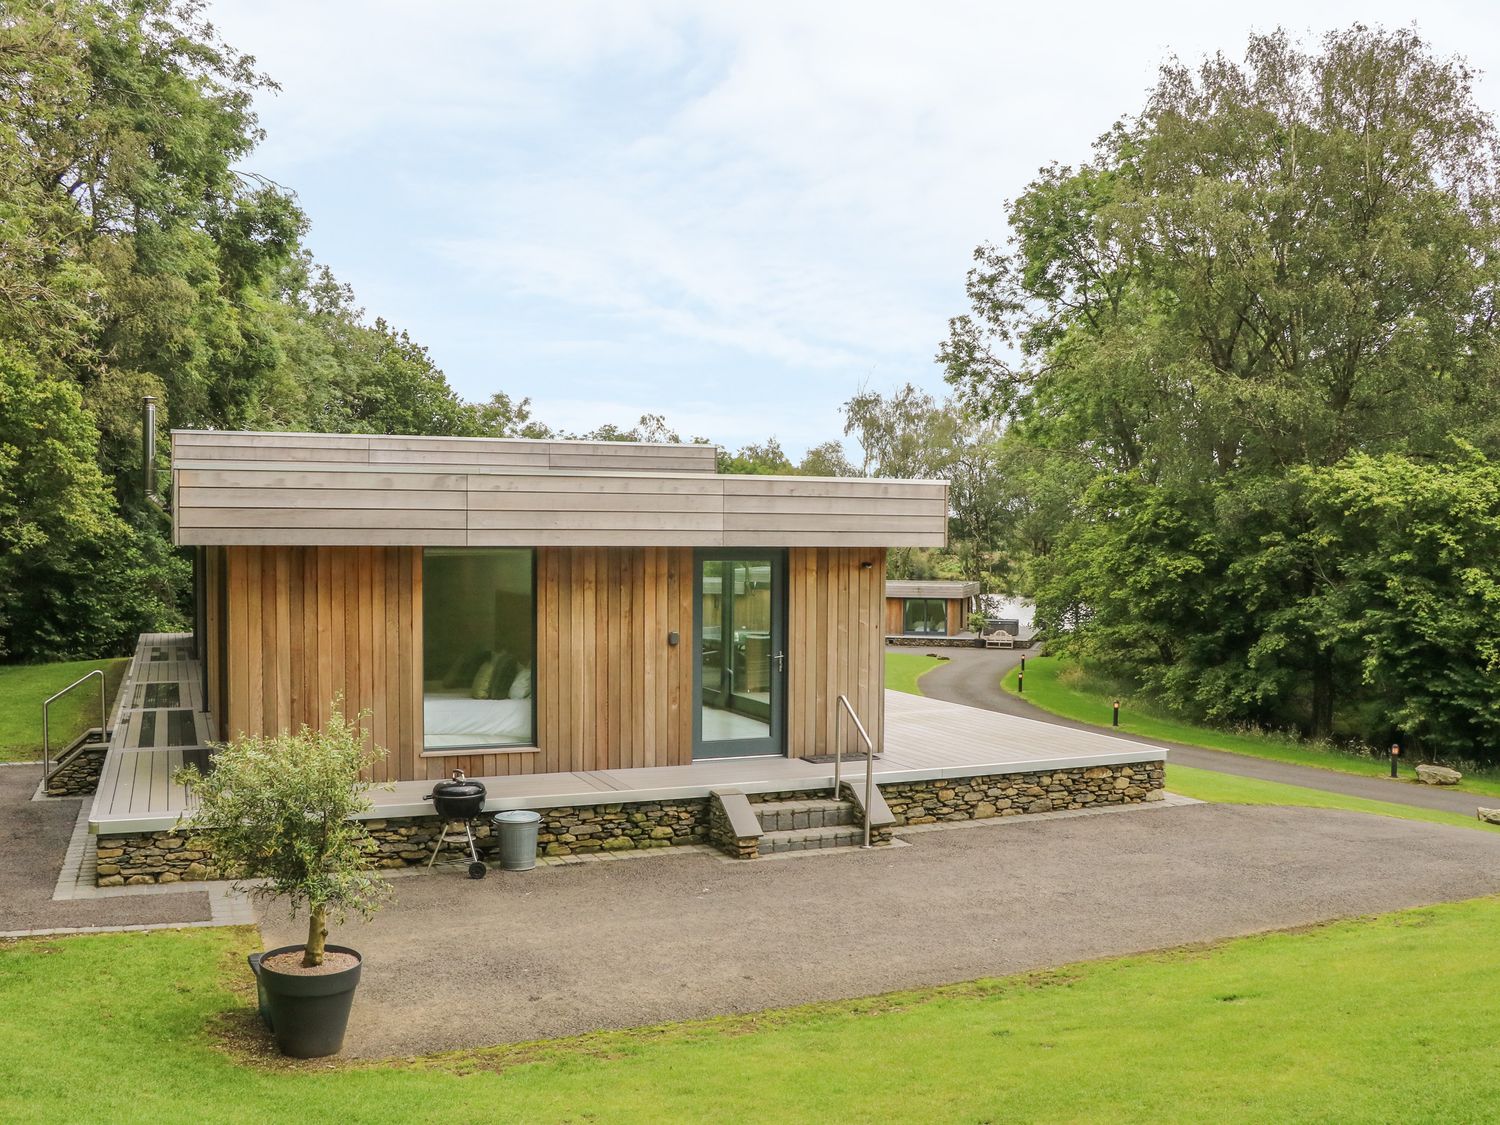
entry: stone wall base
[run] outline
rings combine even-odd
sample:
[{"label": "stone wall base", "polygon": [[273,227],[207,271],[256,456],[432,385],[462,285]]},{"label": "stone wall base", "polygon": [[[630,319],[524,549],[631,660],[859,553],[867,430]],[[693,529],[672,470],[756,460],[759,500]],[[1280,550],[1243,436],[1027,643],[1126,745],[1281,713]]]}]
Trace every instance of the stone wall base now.
[{"label": "stone wall base", "polygon": [[898,825],[914,825],[979,819],[1160,800],[1164,794],[1164,763],[1160,760],[1146,760],[1133,763],[964,778],[882,784],[880,789]]},{"label": "stone wall base", "polygon": [[[982,638],[974,635],[962,636],[932,636],[894,634],[886,636],[885,643],[890,646],[940,648],[985,648]],[[1018,640],[1013,643],[1013,649],[1030,649],[1035,644],[1035,639]]]},{"label": "stone wall base", "polygon": [[[1163,794],[1164,768],[1160,760],[1117,765],[927,781],[886,783],[879,786],[898,827],[1159,800]],[[754,841],[729,840],[727,822],[717,823],[708,798],[543,809],[538,838],[539,855],[557,856],[666,847],[712,841],[730,854],[747,857],[754,852]],[[102,887],[215,879],[211,833],[162,832],[99,836],[96,882]],[[425,864],[443,827],[438,817],[372,819],[365,822],[378,866],[389,868]],[[486,857],[498,847],[498,835],[487,815],[472,825],[478,850]],[[751,804],[828,795],[825,788],[749,795]],[[872,834],[872,843],[889,843],[892,829],[880,826]]]},{"label": "stone wall base", "polygon": [[[557,856],[664,847],[707,841],[709,830],[708,798],[544,809],[538,835],[538,855]],[[99,836],[97,882],[99,886],[136,885],[212,879],[218,875],[213,866],[211,833],[187,834],[178,830],[140,834]],[[437,816],[366,820],[377,867],[392,868],[425,864],[444,825]],[[488,815],[474,819],[472,829],[478,851],[485,857],[498,848],[498,833]],[[443,853],[459,854],[461,844],[448,844]],[[462,834],[461,822],[452,822],[452,832]]]},{"label": "stone wall base", "polygon": [[108,746],[91,744],[82,748],[65,764],[57,768],[47,782],[46,795],[50,797],[85,796],[95,793]]}]

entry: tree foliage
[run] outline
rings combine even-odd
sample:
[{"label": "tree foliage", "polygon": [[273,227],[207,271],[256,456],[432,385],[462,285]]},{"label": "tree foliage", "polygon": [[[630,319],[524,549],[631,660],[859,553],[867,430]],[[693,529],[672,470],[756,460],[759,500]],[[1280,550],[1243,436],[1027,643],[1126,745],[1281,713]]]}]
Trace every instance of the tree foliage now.
[{"label": "tree foliage", "polygon": [[215,34],[197,0],[19,0],[0,9],[0,358],[7,463],[31,475],[1,484],[8,518],[0,574],[0,653],[25,660],[121,651],[135,632],[181,624],[190,568],[169,545],[164,521],[139,497],[140,399],[155,394],[168,427],[327,430],[380,433],[540,436],[548,431],[531,417],[530,403],[499,392],[480,405],[460,400],[424,347],[382,319],[368,320],[348,288],[314,262],[302,242],[309,224],[291,192],[242,168],[262,137],[252,99],[275,85]]},{"label": "tree foliage", "polygon": [[[980,247],[968,283],[971,312],[954,320],[939,357],[969,408],[1010,422],[1000,460],[1029,484],[1019,519],[1044,622],[1069,629],[1069,645],[1135,674],[1150,691],[1195,714],[1331,733],[1338,709],[1354,733],[1375,736],[1361,709],[1373,694],[1411,696],[1415,667],[1369,675],[1363,639],[1348,626],[1365,608],[1327,595],[1330,562],[1313,544],[1355,542],[1329,532],[1330,495],[1310,488],[1374,464],[1452,465],[1458,438],[1482,453],[1495,451],[1500,390],[1495,323],[1500,237],[1495,124],[1474,102],[1471,73],[1460,60],[1438,56],[1414,33],[1353,26],[1306,48],[1282,32],[1252,37],[1241,61],[1218,54],[1195,67],[1167,64],[1141,112],[1110,128],[1083,167],[1048,166],[1009,208],[1011,242]],[[1391,713],[1391,722],[1415,734],[1416,715]],[[1431,596],[1465,601],[1451,580]],[[1355,493],[1343,493],[1347,522],[1358,519]]]},{"label": "tree foliage", "polygon": [[350,910],[369,915],[389,893],[389,884],[376,873],[368,834],[356,815],[371,809],[361,774],[385,752],[368,748],[359,721],[345,719],[336,701],[323,728],[273,736],[245,735],[216,751],[213,769],[205,775],[190,766],[178,772],[175,781],[189,787],[199,802],[189,821],[192,830],[211,833],[214,859],[224,875],[235,880],[264,880],[252,893],[286,900],[294,913],[305,906],[309,913],[309,934],[303,964],[321,965],[329,917],[341,922]]}]

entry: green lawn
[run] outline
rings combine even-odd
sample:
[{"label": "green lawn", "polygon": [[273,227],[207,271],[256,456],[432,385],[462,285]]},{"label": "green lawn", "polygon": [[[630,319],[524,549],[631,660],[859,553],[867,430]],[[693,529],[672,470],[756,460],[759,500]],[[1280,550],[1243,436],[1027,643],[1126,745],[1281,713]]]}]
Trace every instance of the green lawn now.
[{"label": "green lawn", "polygon": [[1173,764],[1168,762],[1166,782],[1169,791],[1204,801],[1264,805],[1285,805],[1346,810],[1500,833],[1500,826],[1483,823],[1472,817],[1436,810],[1430,810],[1221,773]]},{"label": "green lawn", "polygon": [[[41,703],[49,696],[96,668],[104,669],[106,676],[106,700],[112,707],[115,692],[128,664],[124,657],[37,665],[0,665],[0,761],[40,760],[42,741]],[[52,743],[55,751],[85,729],[98,724],[98,691],[94,683],[79,688],[52,706]]]},{"label": "green lawn", "polygon": [[944,663],[944,659],[936,659],[923,653],[886,649],[885,660],[886,688],[918,695],[922,694],[917,682],[922,675]]},{"label": "green lawn", "polygon": [[243,1037],[250,1005],[243,955],[256,941],[253,929],[210,929],[26,941],[0,946],[0,1119],[31,1122],[336,1120],[343,1122],[478,1119],[537,1122],[788,1121],[1451,1121],[1489,1120],[1500,1097],[1500,1008],[1484,1002],[1493,985],[1493,959],[1480,936],[1500,928],[1500,899],[1483,899],[1186,950],[1076,965],[1063,970],[855,1001],[366,1067],[323,1063],[264,1067],[237,1061],[217,1044],[226,1029]]},{"label": "green lawn", "polygon": [[[1388,762],[1305,744],[1289,738],[1219,730],[1156,714],[1128,700],[1123,701],[1120,729],[1140,736],[1366,776],[1388,776]],[[1027,657],[1024,698],[1043,709],[1062,716],[1103,726],[1110,726],[1112,696],[1107,685],[1095,682],[1070,663],[1049,657]],[[1500,777],[1467,775],[1457,790],[1481,795],[1500,797]],[[1018,670],[1012,668],[1001,681],[1006,691],[1016,692]],[[1412,777],[1412,763],[1402,762],[1403,776]]]}]

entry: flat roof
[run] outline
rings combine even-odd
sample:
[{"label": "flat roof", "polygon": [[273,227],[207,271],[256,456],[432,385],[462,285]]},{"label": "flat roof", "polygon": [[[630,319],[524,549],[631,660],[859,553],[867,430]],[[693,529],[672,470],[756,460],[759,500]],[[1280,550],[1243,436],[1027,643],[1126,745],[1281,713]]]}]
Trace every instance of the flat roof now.
[{"label": "flat roof", "polygon": [[172,436],[174,539],[179,545],[527,546],[858,547],[942,547],[947,541],[948,483],[940,481],[717,474],[715,446],[642,443],[178,430]]},{"label": "flat roof", "polygon": [[886,597],[891,598],[938,598],[951,600],[978,596],[981,591],[979,581],[971,582],[952,580],[888,580],[886,584]]}]

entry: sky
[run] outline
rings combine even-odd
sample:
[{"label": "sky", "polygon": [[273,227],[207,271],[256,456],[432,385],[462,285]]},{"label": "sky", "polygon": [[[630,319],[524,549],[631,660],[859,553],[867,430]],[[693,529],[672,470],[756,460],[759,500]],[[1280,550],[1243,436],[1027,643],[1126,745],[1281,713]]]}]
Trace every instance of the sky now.
[{"label": "sky", "polygon": [[463,397],[529,396],[540,419],[572,432],[661,412],[674,429],[733,448],[774,435],[792,454],[842,433],[841,404],[864,387],[886,393],[908,381],[941,396],[943,376],[933,359],[950,317],[965,310],[963,282],[976,244],[1005,240],[1004,207],[1046,163],[1077,164],[1114,120],[1139,108],[1161,62],[1241,50],[1249,32],[1278,26],[1313,36],[1355,21],[1416,26],[1440,52],[1464,54],[1481,71],[1480,103],[1500,114],[1500,10],[1490,3],[1285,2],[1048,4],[619,0],[541,3],[470,0],[210,0],[207,13],[225,39],[281,85],[256,101],[267,139],[243,166],[294,190],[311,220],[309,248],[355,289],[360,304],[423,342]]}]

